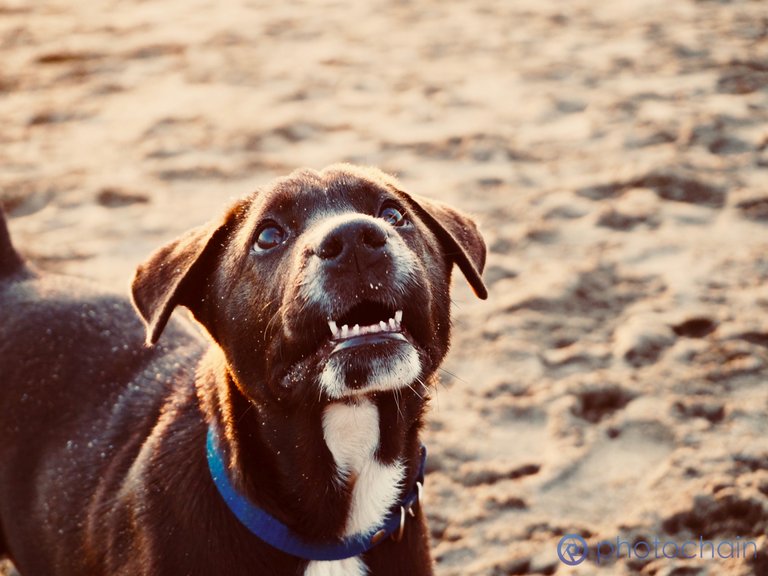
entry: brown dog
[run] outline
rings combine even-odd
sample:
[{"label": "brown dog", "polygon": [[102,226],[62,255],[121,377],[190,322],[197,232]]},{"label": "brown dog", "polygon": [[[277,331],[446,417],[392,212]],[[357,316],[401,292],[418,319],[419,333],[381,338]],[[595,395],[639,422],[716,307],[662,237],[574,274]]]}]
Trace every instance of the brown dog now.
[{"label": "brown dog", "polygon": [[[480,276],[486,247],[471,220],[448,207],[403,193],[397,181],[377,170],[340,165],[321,171],[300,171],[236,203],[220,221],[197,228],[154,253],[137,271],[133,284],[134,303],[146,325],[146,333],[128,301],[71,280],[32,272],[14,251],[0,217],[0,553],[9,555],[23,576],[86,575],[420,575],[432,573],[427,532],[418,499],[423,478],[423,450],[418,439],[426,398],[449,344],[449,287],[452,265],[457,264],[480,298],[487,296]],[[185,321],[168,321],[177,305],[186,306],[211,337],[207,343]]]}]

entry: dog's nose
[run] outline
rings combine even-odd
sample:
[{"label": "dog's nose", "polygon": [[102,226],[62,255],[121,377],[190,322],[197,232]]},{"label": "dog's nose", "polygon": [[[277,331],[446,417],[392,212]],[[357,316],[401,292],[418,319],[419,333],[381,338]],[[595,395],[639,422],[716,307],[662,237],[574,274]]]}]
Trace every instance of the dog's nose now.
[{"label": "dog's nose", "polygon": [[329,262],[334,261],[339,263],[353,259],[359,269],[364,269],[376,263],[382,256],[387,240],[387,231],[378,222],[370,220],[356,219],[339,224],[326,234],[315,251],[320,258]]}]

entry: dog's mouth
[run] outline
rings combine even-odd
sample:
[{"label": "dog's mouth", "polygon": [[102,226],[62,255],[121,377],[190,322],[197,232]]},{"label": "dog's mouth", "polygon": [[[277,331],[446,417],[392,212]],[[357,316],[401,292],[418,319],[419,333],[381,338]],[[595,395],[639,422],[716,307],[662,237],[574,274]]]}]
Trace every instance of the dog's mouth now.
[{"label": "dog's mouth", "polygon": [[309,375],[312,382],[320,388],[320,399],[337,400],[353,396],[395,391],[410,387],[431,366],[429,307],[420,305],[415,297],[405,296],[401,299],[392,294],[384,293],[356,299],[334,297],[333,308],[310,317],[305,317],[306,323],[290,327],[296,344],[287,349],[302,355],[290,360],[286,372],[279,377],[285,388],[301,390],[296,383],[306,381]]},{"label": "dog's mouth", "polygon": [[331,340],[334,345],[331,354],[358,347],[389,342],[409,342],[404,333],[403,322],[403,310],[390,307],[378,302],[364,301],[355,305],[337,319],[329,319],[328,324],[331,334]]},{"label": "dog's mouth", "polygon": [[410,385],[421,373],[422,365],[418,349],[407,328],[407,316],[399,305],[393,306],[370,300],[362,300],[333,319],[326,320],[330,335],[320,350],[323,357],[318,383],[327,396],[333,400],[355,395],[396,390]]}]

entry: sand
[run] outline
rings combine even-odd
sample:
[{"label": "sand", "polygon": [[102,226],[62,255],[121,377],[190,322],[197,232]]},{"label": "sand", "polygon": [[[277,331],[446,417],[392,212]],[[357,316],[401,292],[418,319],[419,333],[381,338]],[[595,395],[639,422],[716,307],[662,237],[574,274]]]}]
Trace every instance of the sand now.
[{"label": "sand", "polygon": [[[409,190],[453,203],[478,217],[487,240],[489,301],[476,301],[458,276],[455,283],[455,338],[425,433],[430,452],[427,503],[438,575],[576,574],[733,575],[768,574],[768,8],[764,1],[579,0],[331,2],[200,1],[126,2],[0,0],[0,197],[10,213],[10,227],[23,253],[45,269],[85,277],[126,293],[132,269],[155,247],[219,212],[227,202],[293,169],[342,161],[376,165],[398,175]],[[753,540],[759,550],[757,559],[618,558],[598,567],[593,558],[571,569],[557,559],[558,540],[572,532],[592,543],[618,537],[632,541]]]}]

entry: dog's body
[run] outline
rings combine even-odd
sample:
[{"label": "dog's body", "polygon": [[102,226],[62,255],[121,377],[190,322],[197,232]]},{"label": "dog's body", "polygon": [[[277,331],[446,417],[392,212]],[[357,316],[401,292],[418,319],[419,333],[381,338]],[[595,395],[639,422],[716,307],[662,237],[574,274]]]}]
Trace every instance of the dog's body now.
[{"label": "dog's body", "polygon": [[[420,506],[415,506],[399,543],[389,537],[361,555],[330,561],[299,558],[266,544],[237,520],[216,488],[206,461],[206,434],[215,432],[231,481],[248,500],[284,524],[304,542],[326,543],[376,530],[415,484],[420,462],[419,430],[431,379],[448,348],[450,271],[457,262],[480,297],[486,296],[478,272],[484,264],[484,244],[471,221],[448,208],[401,193],[394,180],[377,171],[338,166],[320,173],[302,171],[236,204],[222,221],[196,229],[155,253],[138,271],[133,286],[134,303],[145,323],[146,331],[130,302],[73,281],[35,273],[17,257],[0,217],[0,556],[9,554],[22,576],[107,575],[270,575],[345,576],[431,573],[427,531]],[[175,305],[185,305],[212,336],[212,345],[186,322],[168,320]]]}]

